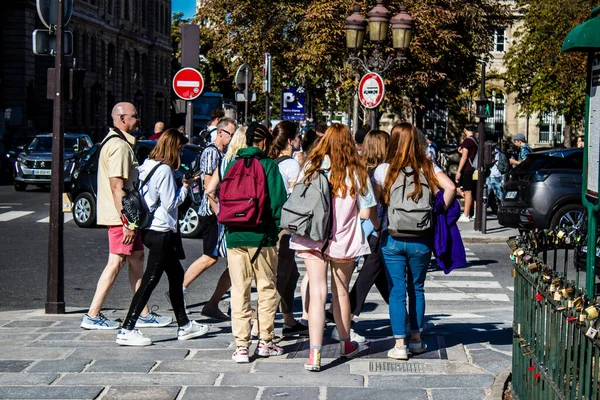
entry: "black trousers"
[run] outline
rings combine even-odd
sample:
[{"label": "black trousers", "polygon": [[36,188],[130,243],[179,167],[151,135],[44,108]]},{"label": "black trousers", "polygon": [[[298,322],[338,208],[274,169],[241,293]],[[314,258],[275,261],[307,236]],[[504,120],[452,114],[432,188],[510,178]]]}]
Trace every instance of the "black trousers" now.
[{"label": "black trousers", "polygon": [[143,242],[149,251],[147,265],[143,276],[141,285],[134,295],[126,318],[122,328],[130,330],[134,328],[137,320],[162,276],[163,272],[167,274],[172,307],[179,327],[188,324],[189,320],[185,311],[182,287],[184,276],[184,271],[179,260],[181,253],[181,242],[179,233],[171,232],[158,232],[150,230],[143,230],[142,235]]},{"label": "black trousers", "polygon": [[293,312],[293,304],[295,296],[295,291],[299,277],[298,267],[295,258],[295,251],[290,249],[289,246],[291,236],[288,234],[282,234],[280,239],[278,253],[277,283],[276,286],[278,293],[281,299],[280,304],[281,313],[288,313]]},{"label": "black trousers", "polygon": [[358,316],[362,310],[367,296],[374,283],[385,301],[389,304],[389,289],[384,264],[380,252],[380,248],[378,238],[371,234],[368,239],[371,254],[367,255],[353,287],[349,294],[352,314]]}]

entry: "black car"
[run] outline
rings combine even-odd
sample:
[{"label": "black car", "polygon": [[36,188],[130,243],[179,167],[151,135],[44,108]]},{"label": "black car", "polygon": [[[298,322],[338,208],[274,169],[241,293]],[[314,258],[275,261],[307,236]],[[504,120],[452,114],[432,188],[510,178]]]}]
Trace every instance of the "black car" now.
[{"label": "black car", "polygon": [[525,160],[504,177],[503,196],[502,203],[498,211],[498,222],[504,226],[528,230],[537,228],[544,229],[562,226],[579,226],[583,220],[584,214],[581,191],[582,185],[583,153],[582,149],[559,149],[532,153]]},{"label": "black car", "polygon": [[[14,187],[16,191],[22,191],[26,190],[27,185],[32,184],[39,186],[45,186],[50,185],[51,181],[52,143],[53,139],[51,134],[41,134],[36,136],[28,146],[21,146],[18,148],[19,152],[13,155],[14,159],[13,166]],[[64,138],[64,181],[66,185],[70,185],[75,165],[81,153],[92,147],[92,141],[87,134],[65,133]]]},{"label": "black car", "polygon": [[[74,178],[70,196],[72,203],[72,212],[75,223],[81,227],[90,227],[96,224],[97,173],[98,166],[99,144],[96,144],[82,155],[73,174]],[[186,201],[180,209],[180,229],[182,237],[196,237],[199,233],[200,225],[197,207]],[[179,185],[185,172],[191,169],[194,162],[201,151],[201,147],[191,144],[185,144],[181,159],[181,167],[175,172],[175,177]],[[156,144],[155,140],[138,140],[134,149],[138,163],[142,164]]]}]

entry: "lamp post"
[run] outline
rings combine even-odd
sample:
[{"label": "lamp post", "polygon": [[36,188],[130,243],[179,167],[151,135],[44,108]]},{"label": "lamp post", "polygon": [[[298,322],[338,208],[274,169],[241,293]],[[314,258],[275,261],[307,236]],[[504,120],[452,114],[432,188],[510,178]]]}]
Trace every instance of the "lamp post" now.
[{"label": "lamp post", "polygon": [[[377,0],[377,4],[367,14],[367,20],[360,13],[361,8],[359,4],[354,5],[353,12],[346,20],[345,24],[346,32],[346,46],[350,53],[348,60],[351,65],[359,65],[367,72],[372,72],[382,75],[396,61],[400,62],[406,58],[401,55],[390,55],[386,58],[383,52],[383,47],[388,37],[388,31],[391,24],[392,32],[392,48],[400,53],[409,48],[412,37],[413,19],[406,11],[405,5],[401,4],[399,13],[390,19],[390,12],[384,5],[384,0]],[[368,26],[368,41],[374,45],[369,58],[363,50],[363,44]],[[373,107],[372,128],[377,130],[377,107]],[[355,115],[357,110],[355,106]]]}]

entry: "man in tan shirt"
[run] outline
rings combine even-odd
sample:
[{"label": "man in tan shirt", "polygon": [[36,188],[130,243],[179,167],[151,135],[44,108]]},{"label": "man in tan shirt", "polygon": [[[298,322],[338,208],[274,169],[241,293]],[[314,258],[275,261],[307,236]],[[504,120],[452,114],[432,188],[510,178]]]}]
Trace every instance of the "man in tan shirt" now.
[{"label": "man in tan shirt", "polygon": [[[138,177],[137,163],[133,149],[136,140],[130,133],[135,130],[139,119],[135,106],[130,103],[117,103],[112,110],[113,127],[103,141],[98,160],[97,203],[97,224],[108,226],[109,250],[108,262],[98,281],[96,291],[89,310],[84,316],[80,326],[85,329],[103,330],[120,328],[119,322],[106,319],[100,310],[120,270],[129,260],[129,282],[134,293],[141,283],[143,273],[144,251],[140,233],[127,229],[121,221],[122,199],[125,188],[132,189]],[[146,306],[135,326],[166,326],[173,320],[148,311]]]}]

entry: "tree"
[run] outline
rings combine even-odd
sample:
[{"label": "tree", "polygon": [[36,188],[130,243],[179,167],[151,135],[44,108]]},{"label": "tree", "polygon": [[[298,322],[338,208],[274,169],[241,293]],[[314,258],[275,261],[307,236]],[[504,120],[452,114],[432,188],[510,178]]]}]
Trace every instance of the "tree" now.
[{"label": "tree", "polygon": [[592,6],[590,0],[532,0],[528,1],[518,0],[517,5],[523,16],[523,25],[517,30],[514,43],[505,57],[506,72],[504,77],[508,91],[516,94],[516,100],[520,107],[520,114],[529,116],[533,114],[554,112],[556,116],[561,115],[565,117],[564,145],[571,148],[571,134],[573,126],[581,122],[585,112],[585,95],[586,55],[581,53],[561,53],[562,42],[570,30],[587,19]]},{"label": "tree", "polygon": [[[201,35],[213,44],[209,55],[223,64],[230,74],[244,61],[258,69],[262,63],[263,53],[268,51],[272,54],[273,76],[273,89],[294,85],[301,85],[308,89],[317,101],[317,108],[323,109],[328,101],[336,110],[345,109],[355,90],[355,76],[366,72],[355,70],[345,62],[348,56],[345,46],[345,19],[350,13],[355,0],[209,0],[199,10],[196,21],[201,27]],[[395,65],[385,73],[387,105],[398,112],[411,107],[420,107],[425,99],[434,93],[449,102],[458,97],[461,91],[475,80],[478,69],[477,60],[492,49],[492,29],[504,22],[508,10],[496,0],[405,0],[408,11],[415,19],[414,38],[404,63]],[[373,0],[359,1],[364,14],[376,4]],[[399,10],[400,0],[392,0],[387,6],[394,16]],[[253,86],[254,91],[260,89],[261,82],[257,80]],[[385,55],[391,54],[391,49],[384,49]]]}]

